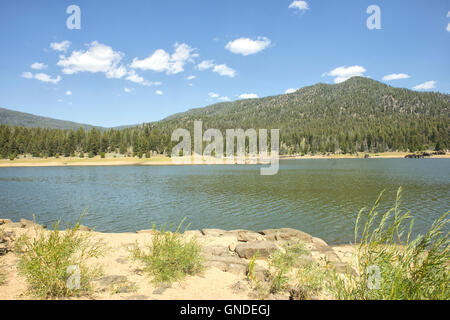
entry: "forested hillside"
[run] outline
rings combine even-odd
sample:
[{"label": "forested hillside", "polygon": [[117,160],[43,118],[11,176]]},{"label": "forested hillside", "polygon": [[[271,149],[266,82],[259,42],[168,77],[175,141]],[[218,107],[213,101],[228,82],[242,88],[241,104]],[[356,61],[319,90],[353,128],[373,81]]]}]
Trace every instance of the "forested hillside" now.
[{"label": "forested hillside", "polygon": [[[54,119],[16,111],[2,108],[0,108],[0,124],[8,125],[13,126],[19,126],[36,128],[38,127],[42,128],[61,129],[77,129],[81,127],[88,130],[94,128],[94,126],[86,124],[82,124],[74,122]],[[104,128],[97,127],[96,128],[102,129]]]},{"label": "forested hillside", "polygon": [[3,158],[13,154],[31,153],[35,156],[76,155],[81,152],[88,152],[94,155],[103,152],[116,152],[141,155],[155,151],[159,153],[169,153],[175,142],[170,141],[171,134],[175,128],[186,128],[193,132],[193,120],[203,120],[203,129],[216,128],[221,130],[239,128],[269,129],[280,128],[281,154],[380,152],[391,151],[416,151],[426,149],[446,149],[450,146],[448,141],[450,95],[437,93],[417,92],[405,89],[394,88],[367,78],[356,77],[339,84],[320,84],[300,89],[294,93],[264,98],[222,103],[177,114],[158,122],[148,123],[137,127],[120,130],[57,130],[0,126],[0,153]]}]

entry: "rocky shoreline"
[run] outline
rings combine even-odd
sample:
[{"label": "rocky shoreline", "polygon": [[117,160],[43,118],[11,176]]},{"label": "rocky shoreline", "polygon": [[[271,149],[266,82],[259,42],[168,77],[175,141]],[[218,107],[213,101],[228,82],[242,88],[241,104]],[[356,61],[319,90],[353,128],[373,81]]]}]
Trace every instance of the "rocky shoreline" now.
[{"label": "rocky shoreline", "polygon": [[[179,284],[154,286],[138,267],[129,259],[128,248],[134,242],[140,245],[148,242],[156,231],[152,230],[141,230],[134,233],[123,233],[113,234],[96,232],[87,227],[81,227],[81,231],[90,233],[95,240],[103,241],[112,249],[98,262],[106,266],[104,276],[96,282],[96,293],[91,297],[84,297],[92,299],[259,299],[248,281],[249,263],[252,258],[257,257],[252,272],[255,279],[262,282],[268,281],[269,255],[301,242],[308,252],[296,262],[300,265],[314,264],[333,269],[339,273],[356,273],[351,265],[354,246],[330,246],[321,239],[296,229],[287,228],[262,230],[258,232],[246,230],[234,230],[208,229],[184,231],[183,235],[187,240],[194,237],[202,247],[205,270],[204,275],[191,277]],[[7,284],[0,287],[0,299],[15,299],[26,297],[24,280],[17,273],[17,256],[13,252],[14,242],[23,234],[32,235],[37,226],[34,222],[24,219],[16,222],[6,219],[0,219],[0,227],[4,235],[0,242],[0,259],[4,259],[8,267]],[[112,295],[106,288],[124,279],[138,285],[139,289],[135,292],[119,292]],[[268,295],[266,299],[293,299],[300,294],[294,281],[285,291],[276,295]]]}]

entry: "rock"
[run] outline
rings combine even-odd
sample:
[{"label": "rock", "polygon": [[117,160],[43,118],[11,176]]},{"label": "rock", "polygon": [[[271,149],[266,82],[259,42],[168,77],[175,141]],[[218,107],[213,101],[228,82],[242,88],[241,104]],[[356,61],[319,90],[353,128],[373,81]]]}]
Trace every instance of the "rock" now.
[{"label": "rock", "polygon": [[127,281],[128,280],[126,276],[118,275],[109,275],[111,276],[106,276],[99,279],[98,280],[99,284],[103,286],[108,286],[117,283],[122,283]]},{"label": "rock", "polygon": [[232,264],[237,264],[248,265],[247,261],[243,260],[236,256],[230,256],[232,255],[228,256],[205,256],[206,261],[214,261],[223,263],[227,265]]},{"label": "rock", "polygon": [[220,236],[224,235],[226,232],[225,230],[219,229],[202,229],[201,232],[203,235],[208,236],[214,236],[212,237]]},{"label": "rock", "polygon": [[237,243],[233,241],[234,242],[230,243],[228,247],[230,251],[234,252],[236,248],[237,244]]},{"label": "rock", "polygon": [[275,293],[277,294],[269,294],[266,298],[265,300],[273,301],[276,300],[290,300],[290,296],[284,295],[280,293]]},{"label": "rock", "polygon": [[143,230],[139,230],[135,232],[138,234],[149,234],[153,235],[156,231],[157,230],[149,229],[145,229]]},{"label": "rock", "polygon": [[93,231],[92,229],[86,226],[82,225],[79,226],[79,231],[85,231],[89,232]]},{"label": "rock", "polygon": [[312,243],[317,246],[329,247],[328,246],[328,245],[325,241],[321,239],[316,237],[312,237]]},{"label": "rock", "polygon": [[304,289],[299,285],[295,285],[297,286],[289,286],[288,290],[289,292],[289,300],[305,300],[307,299],[307,295]]},{"label": "rock", "polygon": [[159,295],[163,293],[166,289],[170,288],[173,286],[170,283],[164,282],[160,284],[159,285],[159,286],[151,293]]},{"label": "rock", "polygon": [[40,227],[40,225],[30,220],[25,219],[21,218],[23,219],[20,219],[20,223],[22,228],[29,228],[36,227]]},{"label": "rock", "polygon": [[18,222],[11,222],[13,223],[8,223],[8,227],[11,228],[22,228],[22,223]]},{"label": "rock", "polygon": [[251,259],[256,253],[258,258],[266,258],[273,252],[279,250],[278,246],[274,243],[269,241],[249,241],[251,242],[240,243],[237,245],[235,250],[237,254],[238,254],[240,258]]},{"label": "rock", "polygon": [[204,264],[206,268],[216,268],[224,272],[226,272],[228,267],[229,266],[225,263],[220,261],[214,261],[208,260],[210,261],[206,261]]},{"label": "rock", "polygon": [[249,287],[247,282],[243,281],[239,281],[235,283],[231,286],[232,291],[236,294],[244,292],[249,290]]},{"label": "rock", "polygon": [[12,223],[12,220],[8,219],[0,219],[0,225],[2,225]]},{"label": "rock", "polygon": [[[269,278],[269,274],[268,269],[260,265],[256,264],[255,265],[252,272],[251,278],[257,281],[268,281]],[[250,276],[249,271],[249,267],[247,264],[247,269],[246,274],[249,278]]]},{"label": "rock", "polygon": [[217,245],[213,246],[207,246],[203,248],[203,250],[206,255],[219,256],[225,256],[230,254],[228,247],[224,246]]},{"label": "rock", "polygon": [[227,267],[226,272],[229,272],[238,275],[246,275],[247,270],[247,266],[242,264],[238,264],[230,263]]},{"label": "rock", "polygon": [[198,237],[202,237],[204,235],[198,230],[190,230],[186,231],[182,234],[188,238]]},{"label": "rock", "polygon": [[279,229],[269,229],[263,230],[259,232],[260,234],[264,235],[267,240],[273,240],[271,241],[278,240],[290,240],[297,239],[303,242],[307,243],[311,243],[312,241],[312,236],[306,233],[299,230],[288,228],[283,228]]},{"label": "rock", "polygon": [[150,300],[150,297],[149,296],[141,295],[132,295],[134,296],[125,297],[125,299],[130,300]]},{"label": "rock", "polygon": [[248,231],[244,230],[245,231],[238,231],[237,234],[237,240],[241,242],[247,242],[252,241],[263,240],[263,236],[260,234],[252,231]]},{"label": "rock", "polygon": [[238,233],[241,232],[249,232],[249,230],[241,229],[234,229],[236,230],[232,230],[226,231],[224,235],[227,236],[236,236],[237,238]]},{"label": "rock", "polygon": [[126,258],[117,258],[116,261],[117,263],[122,264],[126,264],[128,262]]}]

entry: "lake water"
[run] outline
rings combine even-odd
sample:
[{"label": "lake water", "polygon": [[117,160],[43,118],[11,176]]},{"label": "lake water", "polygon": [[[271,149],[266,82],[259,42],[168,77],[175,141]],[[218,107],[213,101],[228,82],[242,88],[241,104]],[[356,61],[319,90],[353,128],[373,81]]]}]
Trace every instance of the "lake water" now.
[{"label": "lake water", "polygon": [[61,218],[63,223],[76,221],[83,211],[88,211],[81,223],[103,232],[133,232],[137,230],[151,228],[152,223],[159,225],[169,222],[179,223],[186,216],[191,229],[214,228],[259,230],[269,228],[289,227],[299,229],[332,243],[347,243],[353,239],[354,222],[360,208],[371,206],[381,191],[386,189],[381,208],[392,207],[398,187],[403,186],[403,208],[410,211],[416,219],[415,231],[423,233],[433,221],[449,210],[450,188],[450,159],[341,159],[337,160],[281,160],[279,173],[274,176],[260,176],[258,166],[148,166],[0,168],[0,217],[17,221],[21,218],[32,219],[34,213],[38,223],[49,225]]}]

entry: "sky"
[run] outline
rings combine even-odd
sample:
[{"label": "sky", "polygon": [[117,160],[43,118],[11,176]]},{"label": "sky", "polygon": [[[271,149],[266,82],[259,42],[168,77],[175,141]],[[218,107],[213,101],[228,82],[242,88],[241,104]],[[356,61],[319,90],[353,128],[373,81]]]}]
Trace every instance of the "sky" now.
[{"label": "sky", "polygon": [[[299,88],[320,83],[339,83],[353,76],[365,76],[390,85],[414,90],[450,93],[450,2],[446,0],[352,0],[340,1],[318,0],[301,1],[285,0],[182,0],[165,1],[161,0],[85,0],[46,0],[34,1],[15,0],[0,2],[0,107],[60,119],[108,127],[161,120],[172,114],[220,102],[289,93]],[[80,16],[72,8],[72,4],[79,8]],[[375,4],[379,10],[367,10]]]}]

